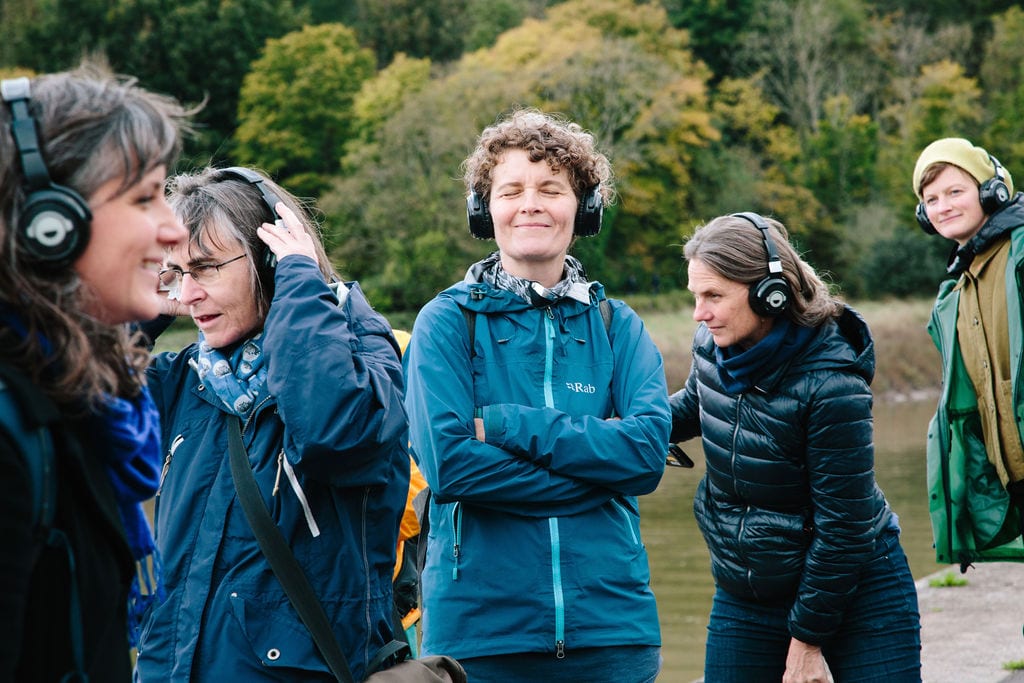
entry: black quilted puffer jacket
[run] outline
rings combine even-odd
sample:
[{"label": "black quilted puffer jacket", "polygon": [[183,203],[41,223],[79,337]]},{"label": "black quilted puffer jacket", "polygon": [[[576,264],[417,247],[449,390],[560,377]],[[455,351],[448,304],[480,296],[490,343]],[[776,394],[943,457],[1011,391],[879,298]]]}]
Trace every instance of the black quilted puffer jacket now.
[{"label": "black quilted puffer jacket", "polygon": [[707,469],[694,497],[695,517],[710,550],[713,577],[719,587],[736,596],[768,604],[790,605],[789,634],[809,644],[820,644],[838,629],[862,567],[872,556],[875,540],[889,524],[893,515],[874,478],[871,380],[874,372],[874,348],[866,322],[849,307],[841,316],[822,325],[803,352],[759,378],[754,389],[740,394],[727,393],[719,378],[712,336],[702,324],[695,333],[691,373],[684,388],[671,396],[674,442],[701,435]]}]

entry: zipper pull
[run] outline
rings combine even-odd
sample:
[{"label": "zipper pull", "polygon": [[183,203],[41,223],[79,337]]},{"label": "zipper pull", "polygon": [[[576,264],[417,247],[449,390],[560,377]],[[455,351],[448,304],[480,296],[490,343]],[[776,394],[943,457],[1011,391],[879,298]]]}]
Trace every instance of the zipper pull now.
[{"label": "zipper pull", "polygon": [[556,659],[564,659],[566,655],[565,652],[565,640],[557,640],[556,643]]},{"label": "zipper pull", "polygon": [[161,495],[163,483],[166,477],[170,464],[172,456],[172,453],[169,451],[164,461],[161,472],[157,491],[155,495],[157,498]]},{"label": "zipper pull", "polygon": [[276,473],[274,486],[272,492],[272,497],[276,497],[279,490],[279,485],[282,471],[283,467],[283,463],[284,451],[282,450],[279,454],[277,460],[277,473]]},{"label": "zipper pull", "polygon": [[161,495],[163,484],[167,475],[172,458],[176,450],[184,440],[183,435],[179,434],[172,442],[163,464],[159,480],[157,491],[155,495],[157,497]]},{"label": "zipper pull", "polygon": [[455,565],[452,570],[452,580],[457,581],[459,577],[459,570],[458,563],[459,565],[460,548],[459,544],[455,544],[453,548],[453,557]]}]

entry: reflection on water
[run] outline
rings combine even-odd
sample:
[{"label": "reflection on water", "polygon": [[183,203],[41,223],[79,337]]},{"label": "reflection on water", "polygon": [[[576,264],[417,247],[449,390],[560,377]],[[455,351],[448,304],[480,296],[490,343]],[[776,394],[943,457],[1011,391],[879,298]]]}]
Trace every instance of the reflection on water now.
[{"label": "reflection on water", "polygon": [[[686,683],[702,676],[706,624],[713,591],[707,549],[693,519],[692,498],[697,483],[704,472],[703,457],[698,440],[682,445],[698,465],[692,470],[669,468],[657,491],[641,500],[643,534],[651,562],[652,586],[658,599],[662,630],[664,665],[658,681],[668,683]],[[924,444],[928,421],[935,406],[933,398],[918,402],[876,404],[875,414],[876,477],[890,504],[900,517],[902,539],[915,580],[945,567],[935,562],[927,505]]]}]

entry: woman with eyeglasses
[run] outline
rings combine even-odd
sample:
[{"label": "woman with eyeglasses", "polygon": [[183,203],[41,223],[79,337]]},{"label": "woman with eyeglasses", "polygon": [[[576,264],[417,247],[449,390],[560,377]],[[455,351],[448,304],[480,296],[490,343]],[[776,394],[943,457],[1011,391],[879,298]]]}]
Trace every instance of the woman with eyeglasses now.
[{"label": "woman with eyeglasses", "polygon": [[141,504],[155,493],[160,461],[158,418],[144,381],[148,354],[130,338],[123,323],[154,317],[161,309],[156,276],[165,250],[184,240],[187,234],[164,199],[164,178],[177,159],[188,114],[176,100],[141,89],[134,81],[87,62],[73,71],[4,80],[0,89],[0,397],[0,681],[82,681],[127,682],[131,679],[130,640],[149,593],[159,590],[152,535]]},{"label": "woman with eyeglasses", "polygon": [[145,616],[136,666],[140,681],[324,681],[331,672],[262,553],[237,498],[229,461],[229,426],[238,423],[250,466],[268,509],[316,593],[356,680],[362,680],[374,655],[392,639],[392,575],[399,522],[405,505],[409,473],[402,373],[397,345],[388,322],[372,309],[357,284],[338,282],[313,222],[295,198],[267,177],[245,168],[212,169],[171,179],[169,201],[188,231],[188,240],[168,253],[159,281],[168,298],[165,312],[192,316],[199,338],[179,352],[157,354],[147,374],[163,421],[163,470],[155,508],[155,534],[162,558],[166,597]]}]

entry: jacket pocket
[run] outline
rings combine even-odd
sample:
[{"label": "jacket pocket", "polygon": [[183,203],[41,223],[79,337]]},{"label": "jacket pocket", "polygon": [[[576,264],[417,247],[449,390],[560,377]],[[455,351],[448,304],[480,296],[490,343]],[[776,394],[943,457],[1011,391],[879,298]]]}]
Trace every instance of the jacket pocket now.
[{"label": "jacket pocket", "polygon": [[272,669],[292,669],[330,673],[329,669],[319,653],[306,627],[300,622],[291,617],[292,611],[283,606],[275,609],[249,601],[234,593],[230,597],[232,614],[249,644],[255,657],[266,667]]}]

